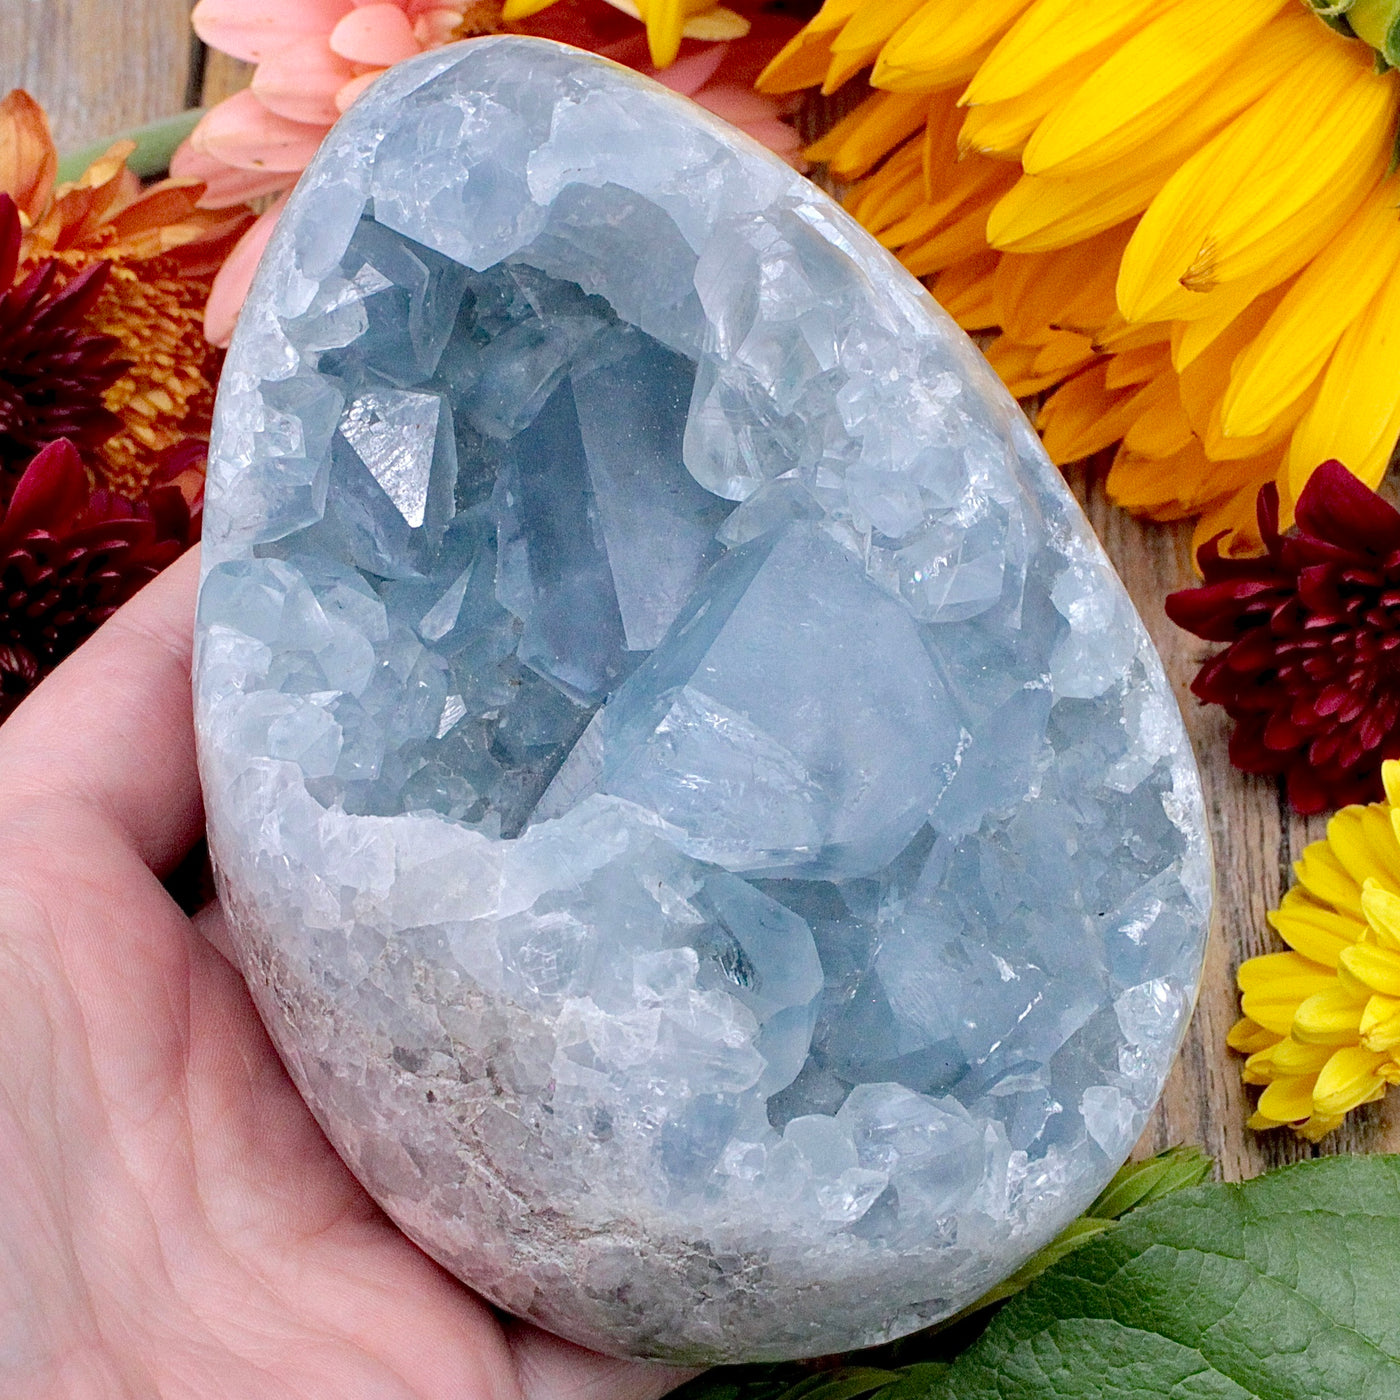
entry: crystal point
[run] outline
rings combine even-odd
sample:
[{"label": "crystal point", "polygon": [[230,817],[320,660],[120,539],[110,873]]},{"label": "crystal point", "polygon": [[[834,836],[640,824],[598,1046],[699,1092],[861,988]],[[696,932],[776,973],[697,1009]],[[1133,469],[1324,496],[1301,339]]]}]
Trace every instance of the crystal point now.
[{"label": "crystal point", "polygon": [[242,968],[289,1071],[341,1155],[393,1219],[432,1256],[495,1303],[591,1347],[685,1364],[809,1355],[877,1343],[956,1312],[1019,1265],[1093,1199],[1133,1144],[1162,1085],[1193,997],[1209,905],[1209,865],[1197,775],[1162,670],[1123,590],[1027,425],[969,342],[891,259],[805,179],[680,97],[602,60],[542,41],[499,35],[398,64],[362,96],[330,136],[281,217],[227,359],[211,456],[197,658],[197,722],[212,853]]}]

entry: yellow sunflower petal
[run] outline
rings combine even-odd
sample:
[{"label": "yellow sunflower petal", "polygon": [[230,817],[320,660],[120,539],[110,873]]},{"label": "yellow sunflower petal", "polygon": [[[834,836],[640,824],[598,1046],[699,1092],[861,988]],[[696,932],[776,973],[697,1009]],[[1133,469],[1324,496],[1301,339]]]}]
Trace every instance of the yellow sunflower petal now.
[{"label": "yellow sunflower petal", "polygon": [[1261,1070],[1267,1065],[1271,1078],[1316,1074],[1324,1067],[1335,1052],[1330,1047],[1304,1044],[1290,1037],[1286,1037],[1260,1055],[1250,1057]]},{"label": "yellow sunflower petal", "polygon": [[706,42],[725,42],[745,37],[752,28],[751,20],[723,5],[714,5],[690,16],[684,22],[683,37]]},{"label": "yellow sunflower petal", "polygon": [[1359,317],[1385,280],[1392,277],[1400,260],[1400,222],[1394,206],[1400,199],[1399,182],[1392,178],[1379,186],[1333,242],[1312,261],[1234,367],[1222,406],[1222,424],[1229,433],[1242,436],[1259,431],[1316,379],[1345,330]]},{"label": "yellow sunflower petal", "polygon": [[1362,884],[1347,871],[1327,841],[1309,843],[1294,866],[1295,876],[1299,884],[1320,901],[1328,903],[1358,919],[1363,918],[1360,901]]},{"label": "yellow sunflower petal", "polygon": [[1239,965],[1236,974],[1237,984],[1242,992],[1247,993],[1286,982],[1295,983],[1300,987],[1308,987],[1305,996],[1330,985],[1335,981],[1331,970],[1291,951],[1263,954],[1248,958]]},{"label": "yellow sunflower petal", "polygon": [[1105,372],[1105,385],[1111,389],[1146,384],[1161,377],[1169,365],[1164,345],[1158,342],[1113,354],[1108,361]]},{"label": "yellow sunflower petal", "polygon": [[[1208,298],[1202,298],[1201,314],[1173,322],[1172,337],[1173,363],[1178,372],[1183,372],[1222,337],[1235,331],[1243,317],[1251,321],[1251,336],[1261,328],[1293,283],[1287,282],[1271,288],[1269,276],[1258,275],[1221,288]],[[1272,296],[1265,317],[1251,315],[1252,308],[1266,296]],[[1224,369],[1226,375],[1239,351],[1239,344]]]},{"label": "yellow sunflower petal", "polygon": [[978,0],[974,5],[962,0],[927,0],[907,19],[885,44],[871,74],[872,85],[892,90],[931,90],[968,78],[1005,29],[1027,6],[1030,0]]},{"label": "yellow sunflower petal", "polygon": [[[820,84],[830,66],[831,43],[861,4],[861,0],[826,0],[820,10],[779,52],[760,75],[755,85],[759,92],[781,94]],[[516,0],[507,0],[508,6]]]},{"label": "yellow sunflower petal", "polygon": [[1005,187],[1010,174],[1008,166],[980,157],[972,157],[960,164],[940,190],[938,198],[880,229],[877,236],[889,248],[901,248],[937,236],[975,205],[985,212]]},{"label": "yellow sunflower petal", "polygon": [[683,35],[685,12],[682,0],[636,0],[637,9],[645,23],[650,57],[653,65],[658,68],[668,67],[676,58]]},{"label": "yellow sunflower petal", "polygon": [[1060,387],[1042,406],[1038,421],[1046,450],[1057,464],[1078,461],[1108,447],[1119,440],[1136,417],[1160,397],[1171,392],[1172,385],[1158,380],[1128,391],[1114,391],[1105,384],[1106,366],[1101,363],[1090,367]]},{"label": "yellow sunflower petal", "polygon": [[1385,172],[1396,109],[1396,89],[1386,76],[1374,72],[1356,45],[1323,29],[1299,63],[1291,81],[1268,92],[1181,166],[1149,206],[1123,258],[1118,285],[1119,308],[1132,321],[1174,315],[1214,288],[1270,267],[1282,282],[1327,244]]},{"label": "yellow sunflower petal", "polygon": [[1327,828],[1327,847],[1355,883],[1359,908],[1360,893],[1368,881],[1375,881],[1384,886],[1400,888],[1400,879],[1397,875],[1397,854],[1389,819],[1390,811],[1377,803],[1368,806],[1354,805],[1341,809],[1329,820]]},{"label": "yellow sunflower petal", "polygon": [[1073,331],[1054,331],[1044,343],[1030,345],[1003,334],[987,348],[986,356],[998,375],[1017,398],[1041,392],[1077,372],[1095,359],[1096,355],[1088,338]]},{"label": "yellow sunflower petal", "polygon": [[1053,78],[1064,67],[1140,27],[1160,5],[1160,0],[1101,0],[1090,5],[1081,0],[1037,0],[1006,33],[980,67],[962,98],[968,104],[990,103],[1016,97]]},{"label": "yellow sunflower petal", "polygon": [[1139,159],[1147,144],[1202,101],[1210,101],[1217,73],[1225,71],[1237,54],[1290,0],[1236,0],[1224,12],[1215,0],[1178,0],[1115,50],[1075,93],[1040,125],[1028,143],[1022,158],[1028,174],[1071,174],[1127,158]]},{"label": "yellow sunflower petal", "polygon": [[1195,439],[1195,434],[1188,416],[1178,396],[1166,396],[1149,408],[1129,427],[1122,440],[1124,450],[1141,456],[1160,460],[1174,457],[1189,447]]},{"label": "yellow sunflower petal", "polygon": [[1382,778],[1386,803],[1393,808],[1400,808],[1400,761],[1389,759],[1382,764]]},{"label": "yellow sunflower petal", "polygon": [[1290,900],[1286,897],[1279,909],[1269,912],[1268,921],[1290,947],[1306,958],[1322,966],[1336,968],[1343,951],[1353,945],[1365,930],[1366,924],[1309,901]]},{"label": "yellow sunflower petal", "polygon": [[892,155],[888,161],[875,172],[848,191],[843,202],[847,211],[875,236],[894,223],[916,212],[924,201],[919,178],[921,155],[917,143],[911,142]]},{"label": "yellow sunflower petal", "polygon": [[1367,1002],[1375,994],[1394,996],[1399,971],[1400,955],[1371,943],[1361,943],[1346,951],[1339,963],[1337,971],[1338,982],[1351,996]]},{"label": "yellow sunflower petal", "polygon": [[1400,998],[1396,998],[1376,995],[1368,999],[1360,1025],[1361,1042],[1369,1049],[1391,1051],[1400,1045]]},{"label": "yellow sunflower petal", "polygon": [[[1359,998],[1333,979],[1334,984],[1315,993],[1300,1004],[1294,1015],[1291,1034],[1302,1043],[1331,1045],[1354,1045],[1358,1042],[1366,998]],[[1268,1024],[1252,1009],[1247,1006],[1245,1011],[1263,1024]]]},{"label": "yellow sunflower petal", "polygon": [[1379,484],[1400,430],[1400,396],[1395,389],[1400,380],[1400,276],[1391,274],[1355,321],[1342,334],[1325,371],[1316,401],[1293,435],[1288,461],[1289,483],[1296,497],[1319,462],[1334,456],[1373,488]]},{"label": "yellow sunflower petal", "polygon": [[[833,92],[851,77],[874,61],[886,42],[906,20],[920,11],[925,0],[862,0],[831,45],[832,60],[821,90],[827,93]],[[923,90],[931,90],[938,84],[929,84]]]},{"label": "yellow sunflower petal", "polygon": [[1357,1046],[1344,1048],[1335,1052],[1318,1075],[1313,1090],[1313,1106],[1315,1112],[1325,1117],[1345,1114],[1361,1104],[1374,1101],[1384,1094],[1386,1086],[1376,1071],[1389,1058],[1385,1053],[1372,1051]]},{"label": "yellow sunflower petal", "polygon": [[983,105],[973,105],[968,108],[958,139],[959,151],[976,150],[1005,157],[1018,157],[1028,140],[1048,114],[1071,96],[1091,73],[1099,55],[1093,54],[1079,59],[1057,70],[1046,80],[1023,93]]},{"label": "yellow sunflower petal", "polygon": [[1227,1043],[1231,1048],[1248,1055],[1255,1054],[1279,1043],[1280,1037],[1260,1026],[1247,1017],[1242,1017],[1232,1027],[1227,1036]]},{"label": "yellow sunflower petal", "polygon": [[1114,168],[1095,170],[1076,176],[1025,177],[1003,200],[989,222],[989,237],[996,247],[1030,252],[1056,247],[1097,232],[1145,210],[1183,162],[1239,114],[1286,79],[1315,46],[1317,21],[1307,14],[1281,15],[1259,35],[1246,62],[1230,66],[1212,87],[1209,99],[1188,112],[1155,142],[1148,158],[1137,157]]},{"label": "yellow sunflower petal", "polygon": [[929,95],[877,92],[834,126],[804,152],[810,160],[828,163],[832,174],[839,180],[849,181],[857,178],[926,124],[930,103]]},{"label": "yellow sunflower petal", "polygon": [[994,293],[998,314],[997,323],[1009,334],[1031,341],[1051,331],[1072,330],[1091,336],[1113,312],[1113,269],[1131,230],[1122,226],[1087,242],[1048,254],[1002,256],[995,272]]},{"label": "yellow sunflower petal", "polygon": [[1373,879],[1368,879],[1364,884],[1361,897],[1361,907],[1367,922],[1381,948],[1400,953],[1400,895]]},{"label": "yellow sunflower petal", "polygon": [[1140,167],[1134,162],[1114,171],[1095,172],[1089,177],[1021,177],[993,210],[988,226],[988,241],[1000,250],[1029,253],[1052,251],[1102,232],[1143,211],[1169,178],[1175,163],[1167,161]]},{"label": "yellow sunflower petal", "polygon": [[1295,1126],[1294,1131],[1306,1140],[1317,1143],[1341,1125],[1344,1120],[1344,1115],[1323,1115],[1315,1114],[1302,1124]]},{"label": "yellow sunflower petal", "polygon": [[1170,458],[1144,458],[1120,446],[1105,484],[1108,497],[1113,503],[1160,521],[1178,520],[1190,516],[1202,498],[1200,488],[1210,469],[1198,442],[1193,442]]},{"label": "yellow sunflower petal", "polygon": [[1258,1113],[1278,1124],[1298,1122],[1311,1116],[1313,1108],[1313,1087],[1317,1076],[1281,1077],[1265,1088],[1258,1101]]},{"label": "yellow sunflower petal", "polygon": [[993,278],[1001,255],[991,250],[983,251],[938,273],[930,288],[936,300],[965,330],[974,331],[987,329],[997,324],[993,295]]}]

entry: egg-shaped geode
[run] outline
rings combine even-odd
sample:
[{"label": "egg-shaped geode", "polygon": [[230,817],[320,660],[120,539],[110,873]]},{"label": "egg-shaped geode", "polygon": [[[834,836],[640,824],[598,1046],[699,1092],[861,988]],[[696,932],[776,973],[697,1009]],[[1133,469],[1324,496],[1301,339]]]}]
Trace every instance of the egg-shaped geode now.
[{"label": "egg-shaped geode", "polygon": [[1129,1151],[1162,1084],[1191,1003],[1207,917],[1209,871],[1197,774],[1160,666],[1124,592],[1020,414],[969,342],[908,275],[808,181],[681,98],[610,63],[542,41],[502,37],[455,46],[394,68],[339,123],[299,185],[264,260],[223,374],[211,460],[197,658],[198,737],[214,859],[243,969],[286,1065],[340,1154],[407,1235],[495,1304],[603,1351],[689,1362],[818,1354],[886,1339],[953,1313],[1012,1270],[1086,1205]]}]

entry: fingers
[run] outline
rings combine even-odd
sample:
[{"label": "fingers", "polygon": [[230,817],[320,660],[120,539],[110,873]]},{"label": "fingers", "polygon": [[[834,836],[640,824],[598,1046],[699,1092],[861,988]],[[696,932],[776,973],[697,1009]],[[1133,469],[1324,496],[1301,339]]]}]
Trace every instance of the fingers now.
[{"label": "fingers", "polygon": [[657,1400],[698,1372],[657,1364],[610,1358],[587,1350],[519,1321],[505,1323],[523,1400]]},{"label": "fingers", "polygon": [[0,729],[0,812],[79,810],[115,827],[124,841],[158,874],[169,872],[200,835],[203,818],[194,754],[190,684],[190,663],[199,551],[192,549],[144,588],[36,689]]}]

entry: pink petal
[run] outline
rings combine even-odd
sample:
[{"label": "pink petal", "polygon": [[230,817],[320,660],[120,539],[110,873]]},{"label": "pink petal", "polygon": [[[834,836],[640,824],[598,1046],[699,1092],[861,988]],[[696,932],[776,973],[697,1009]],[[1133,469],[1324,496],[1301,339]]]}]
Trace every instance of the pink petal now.
[{"label": "pink petal", "polygon": [[200,0],[190,16],[194,30],[205,43],[236,58],[256,63],[299,39],[327,35],[350,7],[349,0],[237,0]]},{"label": "pink petal", "polygon": [[459,11],[430,5],[413,18],[413,33],[418,44],[425,50],[442,46],[453,40],[463,17]]},{"label": "pink petal", "polygon": [[204,320],[204,334],[210,343],[217,346],[228,346],[260,259],[274,230],[278,218],[287,201],[288,195],[284,193],[241,237],[214,278],[206,305]]},{"label": "pink petal", "polygon": [[758,121],[741,123],[740,129],[772,151],[782,159],[799,171],[806,171],[810,165],[800,155],[804,143],[799,133],[790,125],[773,116]]},{"label": "pink petal", "polygon": [[344,84],[357,74],[352,64],[332,52],[324,37],[299,40],[260,63],[253,77],[251,90],[268,110],[291,121],[329,126],[339,117],[334,96]]},{"label": "pink petal", "polygon": [[709,44],[696,52],[680,59],[665,70],[656,70],[649,66],[643,71],[664,85],[686,96],[694,96],[713,76],[725,56],[727,43]]},{"label": "pink petal", "polygon": [[695,100],[712,113],[736,125],[759,122],[775,117],[775,106],[769,99],[745,89],[724,85],[705,89],[695,94]]},{"label": "pink petal", "polygon": [[358,97],[382,75],[385,69],[375,69],[362,75],[343,86],[336,94],[336,107],[342,113],[348,109]]},{"label": "pink petal", "polygon": [[305,168],[326,133],[327,126],[290,121],[269,111],[251,89],[244,89],[215,106],[200,122],[191,135],[191,144],[204,154],[240,169],[262,172],[298,172]]},{"label": "pink petal", "polygon": [[292,176],[285,172],[257,172],[238,169],[195,149],[188,140],[178,147],[171,160],[170,173],[173,177],[197,179],[205,184],[205,190],[197,202],[198,207],[212,209],[227,208],[264,195],[282,192],[291,182]]},{"label": "pink petal", "polygon": [[392,3],[374,3],[355,8],[340,21],[330,35],[330,46],[336,53],[352,62],[386,67],[421,52],[410,22],[401,7]]}]

